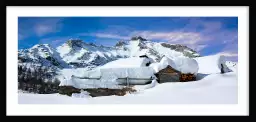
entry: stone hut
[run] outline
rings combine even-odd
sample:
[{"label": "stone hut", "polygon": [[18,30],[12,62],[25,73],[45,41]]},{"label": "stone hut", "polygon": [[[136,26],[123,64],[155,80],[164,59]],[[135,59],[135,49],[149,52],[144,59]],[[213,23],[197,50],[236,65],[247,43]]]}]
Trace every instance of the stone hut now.
[{"label": "stone hut", "polygon": [[181,72],[180,72],[173,68],[169,65],[167,67],[161,70],[154,75],[157,77],[159,83],[170,82],[179,82],[180,80]]},{"label": "stone hut", "polygon": [[157,77],[157,81],[160,83],[171,82],[181,82],[194,81],[196,80],[196,76],[193,74],[186,74],[182,73],[179,71],[173,68],[169,65],[167,67],[161,70],[154,75]]}]

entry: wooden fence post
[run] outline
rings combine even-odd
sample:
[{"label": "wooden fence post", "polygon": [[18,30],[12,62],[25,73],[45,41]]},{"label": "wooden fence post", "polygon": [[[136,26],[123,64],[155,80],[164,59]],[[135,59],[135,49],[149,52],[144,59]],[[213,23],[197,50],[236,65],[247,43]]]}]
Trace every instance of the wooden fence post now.
[{"label": "wooden fence post", "polygon": [[126,77],[127,85],[128,88],[129,86],[129,81],[128,77]]}]

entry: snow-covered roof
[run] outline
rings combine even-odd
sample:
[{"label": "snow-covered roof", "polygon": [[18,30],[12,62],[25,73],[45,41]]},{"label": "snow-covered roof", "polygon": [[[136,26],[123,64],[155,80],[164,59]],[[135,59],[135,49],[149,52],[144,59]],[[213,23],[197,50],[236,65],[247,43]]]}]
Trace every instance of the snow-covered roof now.
[{"label": "snow-covered roof", "polygon": [[101,67],[100,68],[100,69],[111,68],[131,68],[142,67],[146,67],[147,62],[148,63],[152,63],[153,61],[152,59],[143,57],[139,58],[141,57],[130,57],[132,58],[128,58],[120,59],[110,62],[106,64]]},{"label": "snow-covered roof", "polygon": [[149,66],[152,67],[154,69],[154,73],[156,73],[165,68],[168,66],[170,66],[175,69],[183,73],[188,73],[195,74],[197,73],[199,68],[198,67],[197,61],[191,58],[181,57],[174,58],[174,60],[171,60],[171,59],[167,57],[163,57],[159,63],[153,63]]},{"label": "snow-covered roof", "polygon": [[175,64],[172,60],[167,57],[163,57],[159,63],[154,63],[150,64],[150,66],[154,71],[154,73],[156,73],[165,68],[169,65],[170,66],[175,69],[176,69],[176,65]]},{"label": "snow-covered roof", "polygon": [[192,58],[182,57],[177,57],[179,58],[175,58],[173,61],[175,62],[176,66],[176,68],[175,69],[183,73],[188,74],[188,73],[193,74],[197,74],[197,73],[199,69],[199,68],[198,64],[196,60]]},{"label": "snow-covered roof", "polygon": [[152,77],[154,77],[154,72],[152,68],[148,67],[139,67],[137,68],[114,68],[104,69],[100,69],[101,73],[102,79],[107,78],[109,78],[111,76],[118,78],[127,78],[125,77],[131,78],[148,79]]},{"label": "snow-covered roof", "polygon": [[[120,62],[118,61],[113,61],[116,63],[111,63],[111,66],[110,64],[105,66],[106,67],[101,67],[94,70],[84,72],[83,75],[83,77],[94,78],[98,78],[112,80],[115,78],[117,79],[120,78],[127,78],[125,77],[132,78],[136,78],[147,79],[154,76],[154,72],[152,68],[144,66],[144,64],[146,60],[147,59],[143,58],[142,59],[138,61],[140,61],[142,62],[136,65],[135,64],[137,63],[133,63],[134,65],[131,65],[132,64],[131,62],[130,65],[125,65],[126,64],[122,65],[122,64],[119,65]],[[135,58],[138,59],[140,58]],[[108,79],[111,78],[113,79]],[[114,65],[115,64],[117,65]]]},{"label": "snow-covered roof", "polygon": [[[138,67],[136,68],[107,68],[97,69],[89,71],[85,71],[82,76],[79,76],[82,78],[76,77],[64,79],[61,81],[60,86],[70,85],[75,87],[78,88],[93,88],[106,87],[110,88],[115,87],[118,83],[117,79],[124,78],[128,78],[132,79],[134,78],[139,79],[135,82],[139,84],[144,84],[145,80],[146,79],[150,80],[150,78],[154,78],[155,77],[154,74],[153,69],[149,67]],[[109,86],[104,86],[106,85],[111,85]],[[143,80],[138,80],[141,79]]]}]

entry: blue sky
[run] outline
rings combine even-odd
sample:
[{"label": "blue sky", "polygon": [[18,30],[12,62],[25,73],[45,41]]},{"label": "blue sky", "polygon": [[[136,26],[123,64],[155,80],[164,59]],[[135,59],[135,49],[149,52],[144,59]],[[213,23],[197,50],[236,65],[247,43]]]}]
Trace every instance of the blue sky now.
[{"label": "blue sky", "polygon": [[158,41],[185,45],[197,51],[202,55],[209,55],[219,53],[225,55],[232,60],[237,61],[238,45],[238,17],[19,17],[18,22],[18,45],[19,49],[29,48],[38,43],[46,43],[50,44],[54,47],[58,46],[71,38],[78,38],[83,40],[86,42],[92,42],[99,45],[113,46],[118,40],[128,40],[133,36],[141,36],[149,40],[158,42]]}]

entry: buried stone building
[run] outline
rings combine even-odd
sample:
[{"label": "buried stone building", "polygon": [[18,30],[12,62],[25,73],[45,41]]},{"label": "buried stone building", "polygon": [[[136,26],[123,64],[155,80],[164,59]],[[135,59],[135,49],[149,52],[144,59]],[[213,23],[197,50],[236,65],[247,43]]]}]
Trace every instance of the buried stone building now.
[{"label": "buried stone building", "polygon": [[180,82],[195,81],[196,79],[196,75],[194,74],[186,73],[188,74],[182,73],[179,71],[173,68],[169,65],[167,67],[161,70],[154,75],[157,77],[157,81],[160,83],[171,82]]},{"label": "buried stone building", "polygon": [[174,59],[171,59],[167,57],[163,57],[159,63],[155,63],[150,65],[155,71],[154,73],[157,78],[157,80],[159,83],[172,82],[179,82],[194,81],[196,80],[196,76],[199,68],[197,63],[196,60],[189,58],[182,57],[178,57]]},{"label": "buried stone building", "polygon": [[157,77],[157,81],[160,83],[169,82],[179,82],[180,80],[181,72],[176,70],[177,69],[172,68],[169,64],[167,67],[161,70],[154,75]]}]

